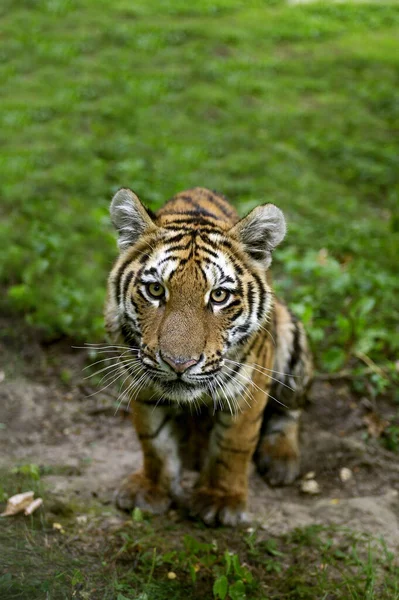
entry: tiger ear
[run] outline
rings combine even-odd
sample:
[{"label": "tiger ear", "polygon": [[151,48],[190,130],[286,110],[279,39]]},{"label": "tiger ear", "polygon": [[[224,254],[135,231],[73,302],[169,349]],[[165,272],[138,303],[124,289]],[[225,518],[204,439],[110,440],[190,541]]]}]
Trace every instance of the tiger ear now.
[{"label": "tiger ear", "polygon": [[120,189],[112,199],[110,209],[111,219],[114,226],[118,233],[118,246],[121,251],[125,250],[136,243],[142,234],[156,227],[147,211],[136,195],[129,189]]},{"label": "tiger ear", "polygon": [[238,222],[229,232],[233,234],[243,243],[245,250],[253,259],[267,267],[270,265],[272,252],[277,245],[283,240],[286,232],[286,225],[284,216],[281,210],[273,204],[268,203],[255,208],[245,217]]}]

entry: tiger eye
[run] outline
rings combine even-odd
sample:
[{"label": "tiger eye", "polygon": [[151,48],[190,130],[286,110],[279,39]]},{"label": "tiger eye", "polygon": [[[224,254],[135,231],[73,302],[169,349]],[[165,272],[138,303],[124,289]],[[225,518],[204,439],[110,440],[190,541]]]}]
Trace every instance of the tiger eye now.
[{"label": "tiger eye", "polygon": [[222,303],[226,301],[230,294],[231,293],[227,290],[222,288],[217,288],[211,292],[210,297],[213,303]]},{"label": "tiger eye", "polygon": [[164,288],[161,284],[153,282],[146,285],[146,288],[148,293],[151,297],[155,299],[159,299],[163,297],[165,294],[165,290]]}]

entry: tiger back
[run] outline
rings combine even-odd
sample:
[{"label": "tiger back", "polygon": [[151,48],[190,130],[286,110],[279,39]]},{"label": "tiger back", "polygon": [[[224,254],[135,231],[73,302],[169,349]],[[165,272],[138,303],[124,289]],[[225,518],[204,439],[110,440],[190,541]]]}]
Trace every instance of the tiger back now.
[{"label": "tiger back", "polygon": [[[164,513],[174,502],[187,505],[208,524],[234,525],[246,519],[249,465],[254,458],[260,472],[274,485],[292,483],[299,473],[298,425],[305,393],[311,378],[312,364],[303,327],[284,304],[275,298],[267,277],[273,250],[284,238],[286,228],[283,213],[273,204],[258,206],[242,220],[224,197],[201,187],[178,194],[155,214],[147,211],[133,192],[122,188],[111,202],[111,219],[119,235],[118,242],[121,253],[110,274],[105,316],[107,332],[113,344],[120,347],[120,365],[125,373],[126,393],[131,404],[133,422],[143,450],[143,468],[125,479],[117,493],[117,505],[125,510],[136,506],[154,513]],[[190,445],[201,473],[189,498],[181,485],[183,442]],[[198,422],[197,433],[188,424]]]}]

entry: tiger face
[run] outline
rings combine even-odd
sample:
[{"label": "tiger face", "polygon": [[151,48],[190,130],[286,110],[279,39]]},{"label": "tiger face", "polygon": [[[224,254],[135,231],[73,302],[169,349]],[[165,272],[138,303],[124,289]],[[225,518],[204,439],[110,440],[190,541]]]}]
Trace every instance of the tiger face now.
[{"label": "tiger face", "polygon": [[120,190],[113,199],[111,207],[112,220],[119,233],[119,244],[121,255],[110,275],[107,320],[109,332],[131,348],[136,362],[124,361],[125,367],[137,379],[169,400],[183,403],[195,400],[206,394],[215,395],[220,383],[230,380],[235,363],[226,361],[240,356],[240,350],[267,320],[272,307],[272,294],[267,282],[266,273],[271,261],[271,251],[284,238],[285,228],[284,217],[278,208],[270,204],[258,207],[240,222],[233,211],[229,218],[219,219],[214,207],[212,213],[200,204],[203,215],[190,221],[190,217],[178,210],[161,211],[153,219],[131,190]]}]

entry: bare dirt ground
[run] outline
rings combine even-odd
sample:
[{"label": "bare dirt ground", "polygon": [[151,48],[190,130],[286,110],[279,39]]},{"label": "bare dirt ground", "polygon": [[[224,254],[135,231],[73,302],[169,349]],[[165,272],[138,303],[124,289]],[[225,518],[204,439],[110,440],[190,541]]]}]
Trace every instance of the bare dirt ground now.
[{"label": "bare dirt ground", "polygon": [[[81,370],[88,362],[86,351],[72,349],[70,343],[60,342],[44,348],[29,332],[16,336],[12,326],[3,327],[3,339],[0,345],[3,377],[0,390],[0,468],[9,469],[22,464],[32,463],[44,468],[43,482],[51,497],[78,501],[88,505],[93,499],[105,505],[111,506],[114,490],[125,475],[139,466],[141,459],[139,444],[129,420],[123,411],[115,415],[114,399],[105,391],[88,397],[95,389],[90,389]],[[302,474],[313,471],[321,492],[313,496],[302,494],[299,482],[290,488],[271,489],[255,472],[251,474],[250,511],[252,519],[273,535],[285,533],[296,527],[312,524],[335,524],[384,538],[393,550],[399,543],[399,466],[396,455],[384,449],[380,442],[369,435],[364,417],[377,414],[382,418],[389,413],[389,404],[372,406],[368,400],[352,396],[345,382],[331,383],[316,381],[311,392],[310,404],[303,421],[302,436]],[[341,480],[339,474],[342,467],[350,469],[353,475],[345,484]],[[126,518],[115,511],[115,520]],[[187,482],[193,478],[187,473]]]}]

